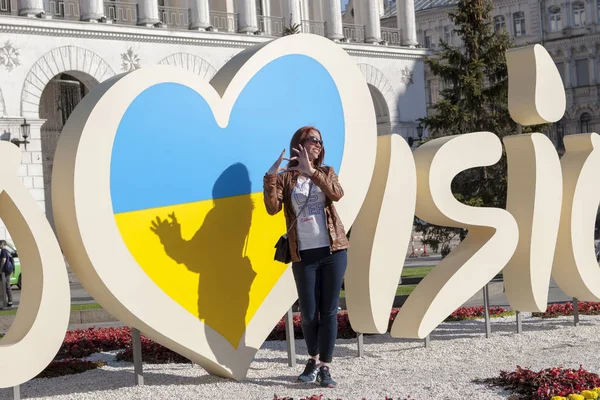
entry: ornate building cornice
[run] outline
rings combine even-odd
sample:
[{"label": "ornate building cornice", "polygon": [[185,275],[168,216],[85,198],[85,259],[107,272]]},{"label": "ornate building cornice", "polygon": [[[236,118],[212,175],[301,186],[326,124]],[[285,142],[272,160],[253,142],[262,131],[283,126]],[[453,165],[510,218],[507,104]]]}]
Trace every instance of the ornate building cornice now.
[{"label": "ornate building cornice", "polygon": [[[244,49],[255,44],[273,40],[273,37],[250,35],[175,30],[106,24],[94,24],[83,22],[52,20],[30,19],[9,16],[0,18],[0,33],[79,38],[115,41],[136,42],[145,42],[196,46]],[[414,49],[357,43],[342,43],[341,46],[352,56],[393,59],[423,59],[429,52],[424,49]]]}]

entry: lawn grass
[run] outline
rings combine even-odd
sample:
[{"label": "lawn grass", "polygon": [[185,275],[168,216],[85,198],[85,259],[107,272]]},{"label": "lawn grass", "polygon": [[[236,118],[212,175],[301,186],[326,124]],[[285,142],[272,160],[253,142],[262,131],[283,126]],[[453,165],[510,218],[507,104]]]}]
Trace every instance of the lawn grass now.
[{"label": "lawn grass", "polygon": [[[416,285],[407,285],[403,286],[398,286],[398,288],[396,292],[396,295],[409,295],[415,289]],[[345,292],[343,289],[340,293],[340,298],[344,298],[345,296]]]},{"label": "lawn grass", "polygon": [[422,277],[426,276],[434,267],[435,266],[426,266],[426,267],[404,268],[403,269],[401,276],[405,278]]},{"label": "lawn grass", "polygon": [[[79,311],[97,309],[102,309],[102,308],[99,304],[95,303],[92,303],[88,304],[77,304],[71,305],[71,311]],[[0,316],[13,315],[17,314],[17,309],[10,309],[6,310],[0,310]]]}]

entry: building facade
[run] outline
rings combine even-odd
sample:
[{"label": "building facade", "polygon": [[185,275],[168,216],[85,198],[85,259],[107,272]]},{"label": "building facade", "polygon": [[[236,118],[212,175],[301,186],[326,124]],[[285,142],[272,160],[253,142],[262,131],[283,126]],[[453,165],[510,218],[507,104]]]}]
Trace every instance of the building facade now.
[{"label": "building facade", "polygon": [[[561,75],[565,88],[567,100],[567,109],[563,119],[552,126],[548,134],[559,150],[564,150],[563,139],[565,135],[589,132],[598,132],[600,128],[599,74],[600,12],[600,0],[494,0],[493,18],[495,29],[507,31],[517,46],[539,43],[543,45],[552,56]],[[453,32],[453,26],[446,13],[456,7],[458,0],[415,0],[416,20],[416,33],[418,46],[431,49],[435,53],[441,39],[460,47],[459,39]],[[425,69],[426,99],[429,113],[438,100],[441,84],[438,78]],[[399,19],[395,0],[389,0],[380,21],[383,29],[397,29]]]},{"label": "building facade", "polygon": [[[382,30],[378,22],[383,4],[378,0],[364,0],[368,8],[361,16],[363,24],[344,24],[340,1],[318,0],[188,0],[133,0],[0,0],[0,139],[19,144],[22,153],[21,178],[53,225],[51,197],[53,157],[63,127],[78,102],[99,83],[115,75],[151,65],[167,64],[193,71],[199,78],[208,80],[231,58],[245,48],[289,33],[304,32],[325,36],[339,43],[358,65],[368,83],[376,112],[379,134],[397,133],[406,137],[413,136],[417,125],[416,120],[426,114],[424,70],[423,60],[428,51],[410,45],[402,46],[398,29]],[[10,238],[10,232],[0,223],[0,238]],[[414,32],[414,11],[411,18],[406,18]],[[382,37],[386,35],[391,38],[385,44]],[[164,138],[175,143],[177,138]]]}]

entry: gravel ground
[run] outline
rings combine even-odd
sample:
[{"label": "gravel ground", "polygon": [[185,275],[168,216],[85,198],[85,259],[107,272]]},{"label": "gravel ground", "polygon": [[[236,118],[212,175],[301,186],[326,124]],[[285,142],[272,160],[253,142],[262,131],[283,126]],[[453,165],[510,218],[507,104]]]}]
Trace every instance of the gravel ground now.
[{"label": "gravel ground", "polygon": [[[209,376],[201,368],[188,364],[144,365],[145,387],[134,387],[133,364],[114,362],[114,352],[94,355],[93,359],[108,361],[107,367],[81,374],[50,379],[36,379],[21,386],[22,398],[88,399],[273,399],[274,395],[293,397],[297,400],[305,396],[320,394],[336,399],[383,399],[388,396],[398,400],[408,396],[412,399],[507,399],[510,393],[472,383],[471,379],[496,376],[500,370],[512,370],[518,365],[535,369],[559,366],[578,368],[580,364],[588,370],[599,373],[600,316],[580,316],[580,327],[574,327],[572,317],[542,320],[523,314],[523,334],[516,334],[515,316],[492,320],[493,338],[485,339],[484,320],[444,323],[433,332],[429,349],[424,347],[423,341],[394,339],[387,335],[365,337],[365,358],[357,359],[357,345],[355,340],[338,340],[332,373],[340,386],[336,389],[323,389],[314,385],[300,385],[295,383],[296,375],[303,369],[301,364],[296,369],[287,368],[286,342],[266,342],[256,356],[245,382],[237,382]],[[295,342],[298,355],[307,354],[302,339]],[[1,389],[0,399],[12,399],[12,389]],[[306,362],[304,356],[298,356],[298,363]],[[3,368],[10,368],[10,363],[5,362]]]}]

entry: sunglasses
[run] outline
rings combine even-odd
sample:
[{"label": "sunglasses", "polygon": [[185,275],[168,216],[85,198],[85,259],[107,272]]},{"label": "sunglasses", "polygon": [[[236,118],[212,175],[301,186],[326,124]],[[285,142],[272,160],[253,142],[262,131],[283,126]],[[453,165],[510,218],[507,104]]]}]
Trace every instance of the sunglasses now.
[{"label": "sunglasses", "polygon": [[323,141],[318,139],[315,137],[309,137],[305,139],[305,142],[308,142],[312,144],[319,144],[322,148],[323,144]]}]

